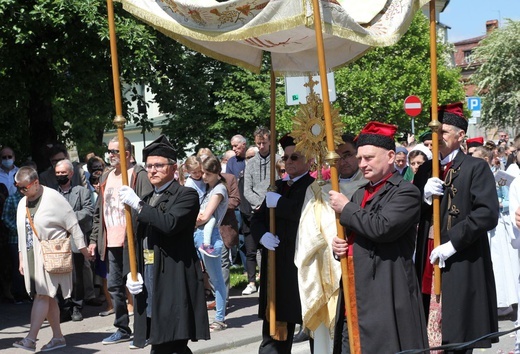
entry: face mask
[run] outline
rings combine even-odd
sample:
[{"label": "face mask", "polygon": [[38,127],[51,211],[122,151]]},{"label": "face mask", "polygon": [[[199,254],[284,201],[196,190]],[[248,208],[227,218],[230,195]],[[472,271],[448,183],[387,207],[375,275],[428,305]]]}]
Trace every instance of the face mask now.
[{"label": "face mask", "polygon": [[59,185],[64,185],[68,183],[69,179],[67,175],[58,175],[60,176],[56,176],[57,181]]},{"label": "face mask", "polygon": [[14,160],[12,159],[3,159],[2,161],[2,165],[7,168],[11,168],[13,166],[14,162]]}]

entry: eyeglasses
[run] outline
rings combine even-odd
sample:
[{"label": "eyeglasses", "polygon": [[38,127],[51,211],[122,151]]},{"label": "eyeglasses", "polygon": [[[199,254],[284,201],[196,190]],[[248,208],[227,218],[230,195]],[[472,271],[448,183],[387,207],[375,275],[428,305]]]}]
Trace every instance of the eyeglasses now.
[{"label": "eyeglasses", "polygon": [[4,160],[8,159],[12,159],[14,157],[11,155],[6,155],[2,156],[3,161]]},{"label": "eyeglasses", "polygon": [[120,150],[116,149],[109,149],[108,148],[107,153],[112,154],[119,154],[120,152]]},{"label": "eyeglasses", "polygon": [[346,160],[350,158],[355,157],[356,155],[349,152],[347,152],[343,153],[340,157],[340,160]]},{"label": "eyeglasses", "polygon": [[286,169],[281,169],[280,171],[281,173],[285,173],[286,171]]},{"label": "eyeglasses", "polygon": [[285,162],[289,159],[292,161],[297,161],[301,156],[294,154],[293,154],[289,156],[285,155],[280,158]]},{"label": "eyeglasses", "polygon": [[18,186],[16,182],[14,184],[18,190],[19,191],[22,193],[26,193],[33,184],[34,186],[34,183],[38,180],[34,180],[34,181],[28,184],[27,186],[23,187]]},{"label": "eyeglasses", "polygon": [[157,163],[153,164],[146,164],[145,166],[145,170],[149,172],[152,171],[152,170],[154,167],[156,171],[160,171],[162,172],[165,168],[165,167],[169,165],[173,165],[173,163]]}]

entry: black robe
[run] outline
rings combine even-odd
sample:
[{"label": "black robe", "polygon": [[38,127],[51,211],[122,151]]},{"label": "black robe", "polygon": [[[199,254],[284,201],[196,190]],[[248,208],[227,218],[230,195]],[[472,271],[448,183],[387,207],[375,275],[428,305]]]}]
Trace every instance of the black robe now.
[{"label": "black robe", "polygon": [[[151,325],[149,343],[154,345],[179,340],[189,340],[210,339],[209,325],[201,266],[195,249],[193,235],[196,220],[199,210],[199,198],[195,189],[180,186],[175,180],[163,193],[154,207],[145,204],[137,217],[136,248],[138,271],[143,275],[143,238],[148,236],[148,241],[154,243],[154,278]],[[134,346],[143,347],[146,339],[146,288],[134,298]],[[144,203],[150,199],[151,194],[143,198]]]},{"label": "black robe", "polygon": [[[294,262],[296,240],[301,212],[307,187],[313,183],[314,179],[308,173],[299,179],[289,188],[286,181],[276,180],[277,193],[282,194],[275,209],[276,223],[276,234],[281,241],[276,249],[276,315],[278,321],[302,324],[302,317],[297,274],[298,270]],[[253,214],[251,225],[251,233],[257,243],[264,234],[269,231],[269,211],[264,200],[259,210]],[[267,292],[267,268],[268,250],[262,247],[262,256],[259,303],[259,317],[266,320]]]},{"label": "black robe", "polygon": [[[457,252],[446,261],[446,266],[442,270],[442,343],[446,344],[463,342],[475,339],[486,334],[498,331],[497,305],[495,284],[487,232],[495,228],[498,221],[499,207],[494,178],[489,166],[484,160],[471,157],[459,151],[453,161],[445,181],[446,185],[440,204],[441,232],[441,244],[451,241]],[[434,208],[423,201],[421,219],[418,231],[416,258],[417,273],[421,282],[427,254],[427,238]],[[423,193],[425,184],[432,173],[432,160],[422,164],[414,178],[414,183]],[[472,348],[489,347],[499,339],[486,339],[473,344]],[[448,231],[448,219],[451,214],[451,227]]]},{"label": "black robe", "polygon": [[[347,234],[355,233],[353,254],[356,300],[361,351],[365,353],[393,353],[410,349],[420,349],[428,347],[427,335],[420,292],[412,260],[415,245],[416,229],[420,214],[420,191],[395,171],[380,190],[361,208],[361,204],[365,191],[364,186],[354,194],[350,203],[345,206],[341,213],[340,222],[346,228]],[[341,342],[345,308],[343,304],[343,287],[341,287],[337,315],[334,350],[335,354],[341,353]]]}]

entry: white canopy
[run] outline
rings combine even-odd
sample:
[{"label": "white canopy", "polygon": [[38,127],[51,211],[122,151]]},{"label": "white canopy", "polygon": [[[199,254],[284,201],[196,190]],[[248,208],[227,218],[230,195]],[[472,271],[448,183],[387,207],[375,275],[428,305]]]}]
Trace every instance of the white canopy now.
[{"label": "white canopy", "polygon": [[[161,32],[192,49],[219,60],[258,72],[262,64],[262,55],[265,50],[271,52],[273,69],[277,75],[300,75],[304,73],[317,74],[318,64],[312,5],[312,0],[231,0],[223,2],[211,0],[118,0],[123,4],[124,9]],[[328,70],[332,71],[356,59],[372,47],[392,45],[396,43],[406,31],[415,14],[428,0],[320,0],[325,50]]]}]

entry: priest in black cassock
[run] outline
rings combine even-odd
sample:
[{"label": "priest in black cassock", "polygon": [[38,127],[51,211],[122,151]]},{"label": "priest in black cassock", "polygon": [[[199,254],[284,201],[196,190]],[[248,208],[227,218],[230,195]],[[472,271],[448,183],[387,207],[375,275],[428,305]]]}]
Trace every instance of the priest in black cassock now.
[{"label": "priest in black cassock", "polygon": [[127,277],[127,287],[132,294],[136,295],[134,303],[134,340],[132,346],[138,348],[151,344],[151,354],[186,354],[191,353],[188,347],[189,340],[210,339],[209,326],[201,267],[193,241],[193,232],[199,209],[199,197],[194,189],[182,186],[175,180],[176,162],[176,153],[173,147],[165,137],[162,135],[143,149],[146,170],[154,191],[140,199],[131,188],[123,186],[120,191],[120,199],[132,208],[135,227],[136,251],[138,272],[138,281],[133,281],[129,273]]},{"label": "priest in black cassock", "polygon": [[[254,213],[251,223],[251,235],[263,246],[262,253],[259,306],[259,317],[263,319],[262,340],[259,350],[259,354],[282,354],[291,353],[295,324],[302,324],[301,304],[299,294],[297,270],[294,260],[297,233],[305,195],[307,188],[315,179],[309,175],[310,161],[305,156],[295,150],[295,143],[292,137],[286,135],[279,140],[284,150],[285,167],[287,175],[284,179],[276,181],[276,191],[268,192],[264,201],[258,211]],[[266,312],[267,300],[267,270],[268,250],[275,250],[276,258],[275,266],[276,280],[276,320],[286,323],[288,335],[286,341],[279,341],[272,339],[269,333],[269,324]],[[276,228],[276,236],[269,232],[269,208],[275,208]]]}]

